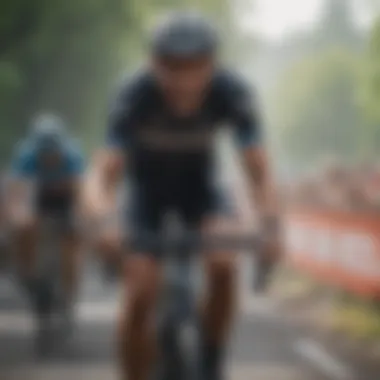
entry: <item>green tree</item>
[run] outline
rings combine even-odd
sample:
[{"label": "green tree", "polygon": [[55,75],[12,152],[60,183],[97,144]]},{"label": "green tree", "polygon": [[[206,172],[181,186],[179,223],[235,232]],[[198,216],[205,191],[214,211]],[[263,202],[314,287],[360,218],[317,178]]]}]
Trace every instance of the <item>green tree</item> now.
[{"label": "green tree", "polygon": [[321,19],[317,28],[315,37],[317,46],[331,46],[336,45],[345,46],[355,50],[362,46],[362,38],[355,22],[353,4],[353,0],[324,0],[324,6]]},{"label": "green tree", "polygon": [[277,147],[298,167],[311,164],[322,155],[332,153],[341,155],[347,159],[354,160],[365,148],[362,136],[366,126],[363,122],[357,98],[357,89],[359,81],[359,62],[357,56],[349,51],[333,49],[318,57],[314,56],[302,60],[295,64],[285,73],[276,93],[272,113],[276,116],[272,122],[278,132]]},{"label": "green tree", "polygon": [[207,11],[223,24],[228,20],[227,0],[164,0],[159,2],[155,0],[4,0],[0,6],[0,100],[1,104],[0,121],[2,126],[0,144],[0,159],[7,157],[14,141],[24,133],[28,120],[38,111],[48,109],[59,113],[67,120],[84,140],[89,147],[97,141],[105,123],[107,100],[116,78],[136,65],[143,55],[145,46],[145,30],[159,13],[174,8],[190,6]]},{"label": "green tree", "polygon": [[363,67],[363,73],[362,80],[363,78],[361,98],[364,114],[370,126],[367,139],[371,142],[372,149],[379,153],[380,149],[380,106],[379,108],[380,100],[380,19],[374,25],[371,33]]}]

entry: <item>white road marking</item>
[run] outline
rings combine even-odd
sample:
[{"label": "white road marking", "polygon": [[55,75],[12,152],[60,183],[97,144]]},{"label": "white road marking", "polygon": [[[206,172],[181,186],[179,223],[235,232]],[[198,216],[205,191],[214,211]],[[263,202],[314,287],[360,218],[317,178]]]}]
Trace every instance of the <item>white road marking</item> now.
[{"label": "white road marking", "polygon": [[312,340],[305,339],[301,339],[296,341],[293,348],[296,353],[308,361],[316,367],[320,371],[326,375],[330,378],[336,380],[347,380],[354,379],[351,370],[345,365],[332,356],[320,345],[316,342]]},{"label": "white road marking", "polygon": [[11,334],[17,334],[17,336],[29,334],[33,331],[34,327],[34,323],[32,318],[23,311],[18,311],[14,312],[1,312],[0,317],[0,334],[4,333]]},{"label": "white road marking", "polygon": [[[112,298],[101,301],[82,301],[77,306],[76,313],[78,324],[95,323],[115,323],[120,306],[120,297],[112,295]],[[22,310],[9,310],[0,312],[0,333],[15,334],[20,335],[29,334],[34,328],[34,322],[32,316],[27,309]],[[263,297],[253,296],[244,291],[241,295],[240,303],[241,307],[240,311],[243,316],[263,316],[277,318],[275,303],[268,297]]]},{"label": "white road marking", "polygon": [[80,322],[112,322],[116,317],[119,306],[118,302],[114,301],[108,302],[83,302],[78,305],[77,312],[78,317]]},{"label": "white road marking", "polygon": [[[83,302],[79,304],[76,312],[78,323],[114,323],[116,319],[119,305],[114,301],[108,301],[106,302]],[[19,310],[17,311],[4,311],[0,312],[0,334],[2,333],[22,335],[29,334],[34,330],[34,325],[33,316],[25,310]]]},{"label": "white road marking", "polygon": [[[76,311],[77,320],[78,324],[99,323],[112,324],[116,322],[119,308],[120,308],[120,297],[112,298],[111,300],[101,301],[84,301],[78,304]],[[18,310],[14,311],[0,311],[0,334],[2,333],[22,335],[29,334],[34,330],[34,323],[33,316],[26,310]],[[241,300],[241,314],[244,316],[262,316],[275,318],[277,317],[275,305],[270,298],[251,296],[243,296]]]},{"label": "white road marking", "polygon": [[[118,374],[116,365],[104,364],[97,364],[83,367],[74,365],[73,366],[47,365],[41,368],[30,367],[28,368],[18,368],[10,370],[5,373],[6,378],[14,379],[27,378],[30,380],[65,380],[69,378],[73,379],[90,380],[114,380],[118,379]],[[307,374],[303,371],[292,366],[269,363],[270,364],[238,365],[232,365],[228,370],[228,380],[250,380],[254,379],[267,380],[279,379],[284,380],[303,380],[307,379]]]}]

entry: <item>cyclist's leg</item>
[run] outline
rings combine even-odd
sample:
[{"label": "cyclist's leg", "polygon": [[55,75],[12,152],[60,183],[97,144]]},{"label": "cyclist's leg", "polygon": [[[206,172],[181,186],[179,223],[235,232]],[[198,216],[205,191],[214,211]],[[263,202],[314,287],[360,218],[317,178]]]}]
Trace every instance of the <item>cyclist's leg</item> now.
[{"label": "cyclist's leg", "polygon": [[58,247],[58,251],[53,253],[60,254],[60,263],[59,267],[65,300],[67,305],[71,304],[72,299],[75,295],[78,279],[79,258],[80,240],[74,222],[74,197],[70,194],[57,196],[53,195],[46,195],[39,201],[39,210],[42,215],[50,215],[60,219],[59,222],[61,230],[61,238]]},{"label": "cyclist's leg", "polygon": [[160,283],[160,269],[157,260],[144,253],[139,254],[137,253],[130,256],[126,261],[125,268],[124,287],[129,289],[124,295],[123,304],[123,310],[120,323],[120,350],[123,378],[130,380],[146,380],[150,374],[156,354],[156,337],[153,329],[152,318],[158,295],[158,291]]},{"label": "cyclist's leg", "polygon": [[72,305],[77,293],[81,263],[81,253],[82,243],[80,234],[74,219],[73,210],[68,209],[64,221],[64,232],[62,236],[61,263],[61,272],[64,295],[65,295],[67,305]]},{"label": "cyclist's leg", "polygon": [[29,298],[33,312],[37,318],[37,343],[39,348],[42,343],[41,349],[44,345],[45,339],[45,333],[49,327],[45,323],[51,311],[52,302],[51,293],[51,289],[45,280],[44,276],[40,273],[38,265],[39,256],[38,247],[40,232],[41,221],[44,212],[40,198],[38,198],[34,208],[34,217],[29,225],[14,226],[14,237],[13,241],[16,257],[18,261],[18,273],[21,284]]},{"label": "cyclist's leg", "polygon": [[37,245],[38,239],[38,218],[36,214],[30,224],[16,225],[12,226],[12,243],[17,264],[17,270],[23,286],[27,287],[28,292],[34,285],[36,274]]},{"label": "cyclist's leg", "polygon": [[[140,241],[132,245],[125,258],[123,284],[124,290],[122,312],[120,322],[119,345],[123,379],[134,380],[148,380],[156,354],[156,337],[154,329],[154,314],[160,286],[161,266],[157,256],[158,252],[153,252],[144,242]],[[135,197],[130,201],[134,208],[130,220],[132,230],[131,235],[142,230],[148,230],[156,232],[159,227],[160,221],[157,205],[154,206],[150,203],[142,202],[141,197]]]},{"label": "cyclist's leg", "polygon": [[[224,349],[230,330],[233,319],[236,309],[237,297],[236,293],[237,289],[236,282],[236,252],[221,249],[219,250],[205,253],[204,257],[205,283],[206,281],[205,297],[202,301],[201,307],[203,328],[202,332],[203,336],[203,350],[204,368],[206,372],[210,374],[210,379],[214,378],[219,379],[218,374],[221,370]],[[208,219],[204,226],[206,232],[215,230],[222,221],[219,216],[213,216]]]}]

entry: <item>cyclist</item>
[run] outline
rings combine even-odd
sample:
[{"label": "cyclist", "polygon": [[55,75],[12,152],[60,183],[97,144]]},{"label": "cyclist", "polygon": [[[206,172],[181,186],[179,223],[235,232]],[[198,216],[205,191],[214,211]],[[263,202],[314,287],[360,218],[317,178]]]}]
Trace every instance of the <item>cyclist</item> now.
[{"label": "cyclist", "polygon": [[[111,110],[107,135],[107,146],[85,186],[85,203],[87,211],[101,218],[111,217],[107,210],[113,210],[118,182],[127,170],[131,182],[130,221],[132,232],[150,231],[159,232],[166,212],[174,208],[190,227],[209,230],[217,227],[222,219],[228,217],[220,191],[212,180],[215,168],[212,145],[216,142],[215,132],[224,122],[229,125],[234,133],[253,186],[253,191],[263,230],[273,232],[273,240],[266,249],[277,250],[277,210],[258,115],[250,92],[242,79],[232,71],[223,67],[218,58],[218,37],[210,22],[201,15],[190,12],[174,13],[158,27],[153,34],[150,65],[121,86]],[[126,257],[127,307],[123,314],[120,333],[123,378],[131,380],[147,380],[155,355],[155,337],[151,323],[160,285],[160,253],[150,249],[146,242],[135,239],[133,249]],[[223,354],[233,315],[235,302],[235,255],[222,250],[204,255],[207,290],[202,317],[202,370],[206,380],[220,380],[222,375]]]},{"label": "cyclist", "polygon": [[51,284],[44,283],[35,270],[37,256],[38,228],[42,218],[45,214],[58,215],[63,218],[61,272],[64,291],[62,314],[63,320],[68,328],[72,324],[72,307],[77,283],[79,238],[74,228],[73,221],[73,214],[80,183],[83,167],[83,159],[81,151],[74,141],[69,136],[62,120],[54,115],[42,114],[32,124],[30,134],[16,148],[11,165],[8,193],[8,212],[12,230],[14,234],[14,242],[18,263],[19,274],[23,285],[31,298],[33,306],[40,316],[44,316],[52,310],[53,296]]}]

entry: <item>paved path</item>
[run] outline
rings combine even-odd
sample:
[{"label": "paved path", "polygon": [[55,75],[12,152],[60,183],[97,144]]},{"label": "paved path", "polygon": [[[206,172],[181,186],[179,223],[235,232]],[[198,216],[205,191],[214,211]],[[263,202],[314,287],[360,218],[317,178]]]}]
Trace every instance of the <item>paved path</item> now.
[{"label": "paved path", "polygon": [[[95,269],[89,268],[84,278],[78,309],[78,325],[75,335],[68,345],[57,350],[47,362],[38,361],[33,354],[31,337],[34,325],[25,310],[25,304],[10,279],[4,276],[0,277],[0,380],[77,380],[117,379],[115,371],[114,332],[118,293],[117,288],[105,286]],[[248,290],[249,266],[243,257],[241,265],[241,309],[232,340],[229,369],[230,379],[239,380],[361,380],[352,368],[293,326],[282,316],[270,299],[250,296]]]}]

